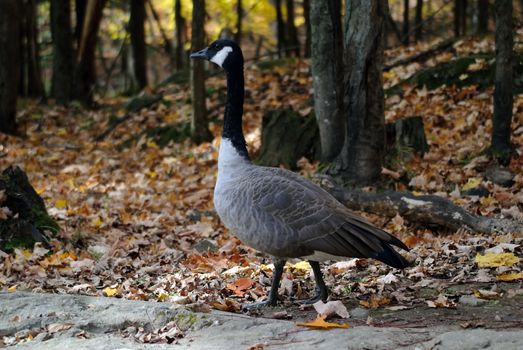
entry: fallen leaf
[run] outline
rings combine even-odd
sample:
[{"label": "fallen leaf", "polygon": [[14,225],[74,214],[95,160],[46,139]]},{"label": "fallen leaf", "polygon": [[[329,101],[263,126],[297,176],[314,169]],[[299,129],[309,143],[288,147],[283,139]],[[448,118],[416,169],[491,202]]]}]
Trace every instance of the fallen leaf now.
[{"label": "fallen leaf", "polygon": [[495,253],[489,252],[484,255],[476,255],[475,260],[479,268],[489,267],[511,266],[515,264],[519,263],[520,259],[512,253]]},{"label": "fallen leaf", "polygon": [[297,323],[298,326],[300,326],[312,328],[327,329],[334,328],[347,328],[351,327],[347,324],[339,324],[335,323],[327,322],[325,320],[327,316],[325,315],[318,315],[316,319],[312,321],[304,323]]},{"label": "fallen leaf", "polygon": [[10,287],[6,290],[9,292],[15,292],[17,289],[17,285],[14,285]]},{"label": "fallen leaf", "polygon": [[467,191],[474,188],[478,187],[481,183],[483,181],[479,178],[469,178],[466,184],[462,187],[462,191]]},{"label": "fallen leaf", "polygon": [[49,324],[47,327],[47,331],[50,333],[54,333],[69,329],[73,326],[73,324],[65,323],[67,324],[56,323],[52,323],[54,324]]},{"label": "fallen leaf", "polygon": [[301,261],[299,262],[294,264],[290,264],[289,267],[289,268],[306,272],[311,270],[311,266],[310,265],[307,261]]},{"label": "fallen leaf", "polygon": [[55,207],[58,209],[64,209],[67,205],[67,201],[64,199],[57,199],[55,202]]},{"label": "fallen leaf", "polygon": [[241,297],[243,297],[245,293],[246,290],[250,288],[254,285],[254,281],[252,279],[248,278],[241,278],[232,283],[227,285],[227,288],[232,291],[233,291],[233,293]]},{"label": "fallen leaf", "polygon": [[318,313],[322,315],[329,316],[336,314],[343,318],[349,318],[350,316],[345,306],[342,302],[338,300],[334,301],[330,301],[326,303],[320,300],[312,305]]},{"label": "fallen leaf", "polygon": [[520,273],[511,272],[513,273],[507,273],[496,276],[497,281],[511,282],[509,281],[523,280],[523,272],[518,272]]},{"label": "fallen leaf", "polygon": [[380,297],[372,294],[369,300],[362,300],[358,303],[363,306],[367,308],[375,309],[379,307],[379,306],[386,305],[390,304],[391,300],[389,298],[385,297]]},{"label": "fallen leaf", "polygon": [[110,297],[116,296],[119,292],[118,288],[115,288],[107,287],[103,289],[103,292],[105,296]]},{"label": "fallen leaf", "polygon": [[489,300],[496,299],[498,299],[501,295],[499,292],[486,290],[475,290],[474,293],[474,295],[478,298]]},{"label": "fallen leaf", "polygon": [[426,301],[428,306],[432,308],[454,308],[456,307],[456,303],[451,300],[448,299],[445,295],[441,294],[439,294],[437,299],[433,301],[431,300]]}]

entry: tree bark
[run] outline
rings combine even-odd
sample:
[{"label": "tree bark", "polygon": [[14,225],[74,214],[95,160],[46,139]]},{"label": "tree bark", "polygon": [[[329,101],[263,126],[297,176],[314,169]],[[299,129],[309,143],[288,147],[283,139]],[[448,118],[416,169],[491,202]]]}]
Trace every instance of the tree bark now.
[{"label": "tree bark", "polygon": [[74,93],[75,97],[88,105],[92,102],[94,86],[96,82],[95,60],[95,56],[98,32],[102,17],[104,7],[108,0],[88,0],[86,7],[84,21],[80,41],[78,46],[75,64],[75,86]]},{"label": "tree bark", "polygon": [[184,57],[184,47],[183,49],[184,44],[183,35],[185,24],[185,20],[182,15],[181,0],[175,0],[175,36],[176,40],[175,45],[175,61],[177,70],[181,70],[184,66],[185,62]]},{"label": "tree bark", "polygon": [[[206,104],[205,103],[205,79],[204,62],[200,60],[191,60],[191,85],[193,113],[191,121],[191,138],[196,143],[200,143],[208,141],[212,139],[212,135],[208,129]],[[201,50],[205,45],[205,34],[204,30],[205,20],[205,0],[193,0],[192,25],[192,36],[191,41],[192,51]]]},{"label": "tree bark", "polygon": [[311,35],[310,6],[310,0],[303,0],[303,6],[304,18],[305,24],[304,22],[306,33],[305,42],[304,57],[311,57],[311,44],[312,38],[311,40],[312,33]]},{"label": "tree bark", "polygon": [[343,103],[343,46],[341,24],[341,0],[313,0],[311,8],[311,44],[312,60],[311,64],[314,90],[314,110],[320,132],[321,148],[321,157],[323,161],[333,161],[343,147],[344,136]]},{"label": "tree bark", "polygon": [[479,35],[487,34],[488,30],[488,13],[489,1],[487,0],[478,0],[477,9],[478,7],[478,17],[476,33]]},{"label": "tree bark", "polygon": [[147,86],[147,74],[146,55],[145,32],[145,21],[146,17],[145,0],[131,0],[130,17],[129,26],[130,32],[130,36],[133,58],[133,74],[137,85],[140,90]]},{"label": "tree bark", "polygon": [[[275,0],[276,15],[277,21],[277,41],[278,57],[281,57],[282,55],[283,50],[287,47],[287,44],[285,34],[285,26],[281,9],[281,0]],[[284,53],[287,55],[287,52]]]},{"label": "tree bark", "polygon": [[460,23],[461,31],[461,35],[466,35],[467,33],[467,17],[468,5],[468,1],[466,0],[460,0],[461,6],[460,14],[461,14],[460,18],[461,24]]},{"label": "tree bark", "polygon": [[415,23],[415,38],[416,42],[421,41],[422,39],[423,25],[422,18],[423,4],[423,0],[417,0],[416,2]]},{"label": "tree bark", "polygon": [[36,0],[24,0],[22,5],[23,9],[21,34],[22,64],[23,65],[20,85],[21,93],[26,96],[39,97],[45,95],[41,74],[38,39],[37,16]]},{"label": "tree bark", "polygon": [[512,0],[495,0],[495,12],[496,26],[495,33],[496,55],[496,63],[495,80],[493,125],[492,129],[491,150],[496,158],[505,162],[510,159],[512,151],[512,147],[510,143],[510,137],[513,102],[513,47]]},{"label": "tree bark", "polygon": [[20,15],[20,5],[18,0],[0,0],[0,132],[11,134],[15,134],[17,130],[16,119],[16,105],[20,70],[19,66],[20,62],[19,56],[20,52],[20,27],[19,23]]},{"label": "tree bark", "polygon": [[347,2],[345,20],[346,20],[345,49],[344,103],[346,116],[345,131],[345,142],[336,163],[341,176],[354,186],[365,185],[375,182],[380,176],[384,151],[385,139],[384,99],[382,75],[383,59],[383,31],[387,9],[387,0],[356,0]]},{"label": "tree bark", "polygon": [[242,0],[237,0],[236,8],[237,20],[236,28],[235,39],[239,46],[240,44],[241,46],[242,32],[242,19],[243,15]]},{"label": "tree bark", "polygon": [[286,0],[287,18],[287,24],[286,22],[287,31],[288,45],[287,52],[294,52],[295,56],[298,57],[300,56],[300,44],[298,39],[297,30],[295,23],[294,0]]},{"label": "tree bark", "polygon": [[53,42],[53,66],[51,94],[59,104],[66,104],[71,100],[74,75],[73,74],[73,51],[71,27],[71,10],[69,1],[57,0],[51,0],[50,8],[51,16],[51,31]]},{"label": "tree bark", "polygon": [[402,43],[405,45],[409,45],[410,41],[409,39],[410,33],[409,12],[409,0],[404,0],[403,19],[403,32]]},{"label": "tree bark", "polygon": [[453,13],[454,19],[453,17],[454,27],[454,35],[455,37],[459,37],[462,33],[461,26],[461,14],[462,6],[461,4],[462,0],[455,0],[454,5]]},{"label": "tree bark", "polygon": [[77,48],[79,47],[83,28],[86,10],[87,2],[87,0],[75,0],[75,14],[76,22],[74,30],[75,43]]}]

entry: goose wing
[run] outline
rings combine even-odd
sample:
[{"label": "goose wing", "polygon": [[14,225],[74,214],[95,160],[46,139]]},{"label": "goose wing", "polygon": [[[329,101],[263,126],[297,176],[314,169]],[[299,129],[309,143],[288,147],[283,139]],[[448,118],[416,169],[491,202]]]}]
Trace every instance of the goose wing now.
[{"label": "goose wing", "polygon": [[327,192],[315,184],[292,172],[283,169],[275,168],[256,167],[249,180],[252,185],[252,203],[254,210],[265,222],[256,234],[266,238],[271,243],[269,248],[274,250],[273,254],[278,256],[295,257],[310,257],[311,261],[316,258],[349,257],[375,258],[395,267],[407,267],[409,263],[390,246],[392,245],[408,250],[402,242],[390,234],[374,226],[365,219],[354,214]]}]

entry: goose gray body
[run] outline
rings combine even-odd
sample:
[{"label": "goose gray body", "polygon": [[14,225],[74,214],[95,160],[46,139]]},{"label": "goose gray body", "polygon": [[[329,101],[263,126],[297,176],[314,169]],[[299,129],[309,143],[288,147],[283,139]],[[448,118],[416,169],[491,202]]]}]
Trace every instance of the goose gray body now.
[{"label": "goose gray body", "polygon": [[374,227],[364,219],[355,215],[321,187],[288,170],[254,165],[236,152],[229,140],[223,139],[220,148],[218,166],[218,177],[214,194],[214,201],[216,210],[226,227],[244,242],[256,249],[282,259],[299,257],[318,261],[356,257],[377,257],[385,252],[390,252],[385,243],[405,247],[400,241],[383,231]]},{"label": "goose gray body", "polygon": [[214,193],[214,202],[217,213],[226,227],[246,244],[275,258],[275,268],[271,290],[265,305],[275,305],[277,300],[277,291],[286,258],[301,258],[310,261],[316,279],[318,295],[310,301],[326,300],[328,293],[322,278],[319,261],[343,259],[348,257],[373,258],[397,268],[404,268],[410,265],[392,246],[408,249],[400,240],[373,225],[364,219],[354,214],[327,192],[315,184],[288,170],[254,165],[249,158],[242,130],[244,84],[243,79],[243,56],[237,44],[229,40],[218,40],[205,49],[192,54],[190,58],[201,58],[216,63],[227,72],[227,100],[218,163],[218,175]]}]

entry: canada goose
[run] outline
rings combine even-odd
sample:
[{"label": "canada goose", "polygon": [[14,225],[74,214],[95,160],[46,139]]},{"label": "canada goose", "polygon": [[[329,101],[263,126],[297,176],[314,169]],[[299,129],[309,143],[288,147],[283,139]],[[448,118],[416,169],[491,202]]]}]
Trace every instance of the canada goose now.
[{"label": "canada goose", "polygon": [[288,170],[277,168],[257,166],[250,161],[242,129],[244,93],[243,55],[239,46],[231,40],[219,39],[205,49],[191,54],[191,58],[208,60],[225,69],[227,80],[227,97],[218,162],[218,175],[214,193],[214,202],[217,213],[227,228],[247,245],[273,256],[275,266],[271,288],[267,301],[253,305],[276,305],[278,288],[286,259],[299,258],[309,261],[315,276],[317,295],[306,302],[326,301],[328,294],[320,269],[319,261],[330,260],[340,260],[347,257],[374,258],[396,268],[405,268],[411,264],[390,246],[392,245],[409,250],[402,242],[390,234],[375,227],[363,218],[354,214],[327,192],[315,184]]}]

